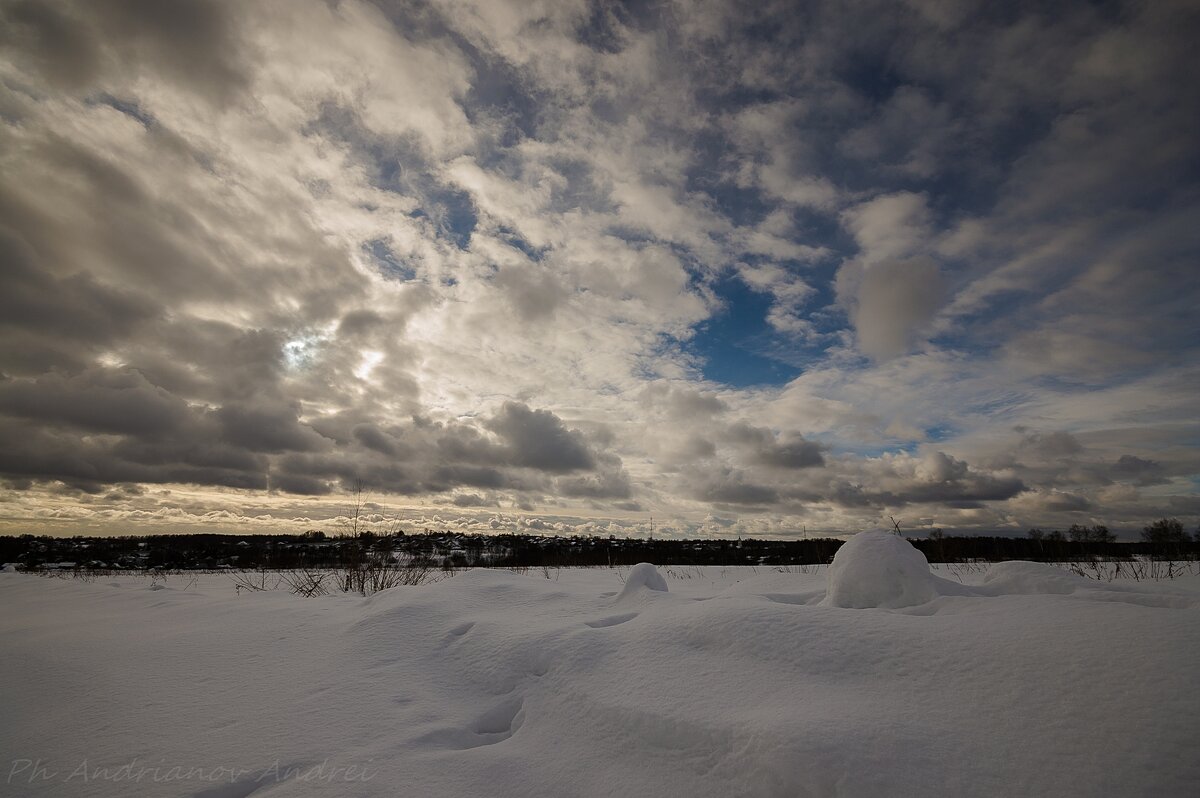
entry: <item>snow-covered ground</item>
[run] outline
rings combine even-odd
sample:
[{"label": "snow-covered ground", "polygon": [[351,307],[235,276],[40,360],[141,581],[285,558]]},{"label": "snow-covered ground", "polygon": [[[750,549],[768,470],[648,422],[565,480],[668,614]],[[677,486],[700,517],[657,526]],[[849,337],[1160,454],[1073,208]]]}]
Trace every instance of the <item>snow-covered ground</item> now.
[{"label": "snow-covered ground", "polygon": [[0,795],[29,796],[591,796],[1194,796],[1200,786],[1200,576],[1164,583],[1094,582],[1046,565],[1010,562],[968,574],[930,571],[895,538],[873,535],[844,546],[832,569],[654,568],[512,572],[477,570],[418,587],[401,587],[372,596],[301,599],[283,591],[239,594],[224,574],[169,578],[164,586],[133,576],[85,582],[0,572]]}]

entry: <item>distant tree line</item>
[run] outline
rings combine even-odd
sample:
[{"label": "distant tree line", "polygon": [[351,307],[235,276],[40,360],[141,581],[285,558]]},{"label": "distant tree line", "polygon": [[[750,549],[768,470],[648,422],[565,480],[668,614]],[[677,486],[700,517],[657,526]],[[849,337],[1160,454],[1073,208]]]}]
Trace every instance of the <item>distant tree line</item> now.
[{"label": "distant tree line", "polygon": [[[0,561],[31,569],[54,568],[162,569],[167,570],[349,568],[381,558],[409,562],[433,563],[442,567],[534,567],[623,566],[647,561],[662,565],[796,565],[829,563],[843,542],[832,538],[792,540],[730,539],[636,539],[577,536],[551,537],[517,534],[480,535],[428,530],[414,535],[401,531],[385,534],[369,531],[331,536],[317,529],[301,535],[245,535],[197,534],[61,538],[27,535],[0,538]],[[1065,531],[1030,529],[1025,537],[989,536],[949,536],[936,529],[923,538],[907,538],[932,562],[1028,560],[1073,562],[1098,559],[1200,559],[1200,529],[1193,537],[1177,519],[1162,519],[1144,527],[1139,541],[1119,541],[1107,527],[1074,525]]]}]

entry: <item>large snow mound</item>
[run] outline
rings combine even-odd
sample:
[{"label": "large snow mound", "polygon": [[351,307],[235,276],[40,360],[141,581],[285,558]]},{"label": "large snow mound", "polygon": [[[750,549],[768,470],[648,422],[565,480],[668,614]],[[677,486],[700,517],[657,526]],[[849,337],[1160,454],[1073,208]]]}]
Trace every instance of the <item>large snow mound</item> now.
[{"label": "large snow mound", "polygon": [[644,589],[657,592],[668,592],[668,587],[664,578],[653,564],[647,563],[639,563],[632,568],[626,578],[624,587],[621,592],[619,598],[625,598]]},{"label": "large snow mound", "polygon": [[938,596],[926,557],[900,536],[880,531],[867,531],[855,535],[838,550],[829,568],[828,587],[824,605],[851,608],[901,608],[927,603]]}]

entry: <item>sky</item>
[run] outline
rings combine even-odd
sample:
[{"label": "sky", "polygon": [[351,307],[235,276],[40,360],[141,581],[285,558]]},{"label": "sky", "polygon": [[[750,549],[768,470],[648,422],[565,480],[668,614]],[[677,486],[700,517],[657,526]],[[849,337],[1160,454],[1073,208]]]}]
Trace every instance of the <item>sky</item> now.
[{"label": "sky", "polygon": [[1101,523],[1129,535],[1160,516],[1200,521],[1200,97],[1194,64],[1200,9],[1194,2],[707,2],[284,0],[247,3],[192,0],[0,1],[0,533],[335,532],[357,496],[378,522],[473,531],[646,535],[760,537],[841,534],[883,526],[991,535]]}]

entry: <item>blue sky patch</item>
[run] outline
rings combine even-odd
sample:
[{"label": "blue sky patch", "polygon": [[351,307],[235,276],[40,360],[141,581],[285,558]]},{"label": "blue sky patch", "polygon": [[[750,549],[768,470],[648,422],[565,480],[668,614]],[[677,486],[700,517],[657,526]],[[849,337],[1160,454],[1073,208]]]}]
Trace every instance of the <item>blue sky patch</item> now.
[{"label": "blue sky patch", "polygon": [[698,327],[698,332],[683,348],[703,361],[702,372],[705,379],[740,388],[767,385],[782,385],[799,375],[802,370],[772,355],[780,343],[780,336],[767,323],[767,314],[773,301],[769,295],[753,291],[738,277],[727,277],[714,287],[726,306]]},{"label": "blue sky patch", "polygon": [[415,268],[403,262],[396,256],[385,239],[373,239],[363,245],[363,250],[368,254],[378,270],[386,278],[404,281],[409,281],[415,279],[417,275]]}]

